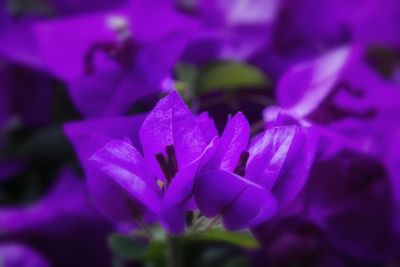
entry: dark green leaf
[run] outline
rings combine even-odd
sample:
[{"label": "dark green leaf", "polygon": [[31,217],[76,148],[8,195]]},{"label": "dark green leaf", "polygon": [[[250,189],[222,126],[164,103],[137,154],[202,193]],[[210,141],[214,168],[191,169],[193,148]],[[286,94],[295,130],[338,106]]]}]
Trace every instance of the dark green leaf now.
[{"label": "dark green leaf", "polygon": [[248,232],[228,232],[221,230],[213,230],[205,234],[194,234],[188,237],[189,238],[194,240],[213,241],[219,241],[224,242],[238,246],[244,248],[258,248],[259,244],[255,238]]},{"label": "dark green leaf", "polygon": [[137,240],[132,237],[126,236],[119,234],[113,234],[109,237],[108,242],[109,246],[114,253],[120,258],[126,260],[142,260],[145,255],[147,250],[147,246],[138,240]]},{"label": "dark green leaf", "polygon": [[190,83],[195,82],[193,81],[197,78],[198,72],[198,71],[194,65],[188,63],[182,62],[181,62],[177,64],[175,68],[175,72],[177,77],[177,80],[181,82]]},{"label": "dark green leaf", "polygon": [[199,77],[197,89],[202,93],[219,89],[230,90],[235,90],[241,88],[262,88],[268,86],[268,80],[260,70],[250,65],[232,62],[222,62],[215,64],[211,65],[203,69]]}]

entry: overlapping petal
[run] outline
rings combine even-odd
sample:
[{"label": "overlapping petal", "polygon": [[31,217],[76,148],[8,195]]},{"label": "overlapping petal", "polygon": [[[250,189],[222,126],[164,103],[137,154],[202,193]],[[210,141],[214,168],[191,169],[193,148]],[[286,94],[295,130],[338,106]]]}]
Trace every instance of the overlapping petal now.
[{"label": "overlapping petal", "polygon": [[226,228],[230,230],[237,230],[256,225],[271,216],[275,211],[275,200],[270,193],[258,185],[244,178],[227,171],[218,170],[202,173],[198,177],[196,184],[196,191],[195,198],[200,210],[205,217],[213,217],[221,215]]},{"label": "overlapping petal", "polygon": [[229,120],[227,124],[221,137],[220,148],[219,153],[222,153],[220,167],[222,170],[233,171],[239,162],[240,154],[246,150],[248,145],[248,141],[250,134],[250,126],[247,120],[242,113],[239,112],[233,117]]},{"label": "overlapping petal", "polygon": [[[127,195],[127,200],[131,197],[138,200],[152,211],[156,213],[159,211],[160,201],[160,192],[156,182],[156,179],[152,177],[150,173],[146,172],[144,160],[139,152],[130,144],[123,141],[115,140],[106,144],[104,148],[98,151],[89,159],[94,162],[99,169],[103,172],[111,179],[118,184],[121,189],[122,193]],[[134,217],[134,211],[132,211]]]},{"label": "overlapping petal", "polygon": [[185,169],[179,171],[170,184],[162,200],[160,215],[161,222],[168,231],[174,234],[181,234],[185,227],[185,212],[194,208],[189,206],[190,201],[193,197],[193,195],[197,181],[197,177],[201,171],[202,167],[207,163],[217,150],[218,146],[218,139],[215,137],[205,149],[201,155],[195,160],[184,168]]},{"label": "overlapping petal", "polygon": [[[92,197],[96,205],[108,216],[113,220],[120,222],[132,222],[132,209],[138,213],[145,216],[153,217],[144,206],[138,201],[124,194],[116,183],[102,171],[90,164],[89,159],[95,152],[103,148],[108,143],[115,139],[121,139],[128,138],[132,145],[136,147],[140,147],[139,134],[138,132],[142,123],[145,119],[145,115],[137,115],[137,116],[90,120],[86,121],[67,124],[64,128],[66,134],[74,146],[81,164],[84,168],[87,179],[87,183]],[[126,205],[130,202],[130,206]]]},{"label": "overlapping petal", "polygon": [[150,170],[154,172],[156,177],[160,178],[164,177],[155,157],[156,153],[165,153],[165,150],[168,145],[174,145],[178,164],[178,169],[183,168],[196,159],[202,154],[207,145],[207,143],[201,128],[198,124],[196,119],[177,92],[173,91],[163,98],[149,114],[143,124],[140,130],[140,138],[144,153],[144,157],[149,166]]}]

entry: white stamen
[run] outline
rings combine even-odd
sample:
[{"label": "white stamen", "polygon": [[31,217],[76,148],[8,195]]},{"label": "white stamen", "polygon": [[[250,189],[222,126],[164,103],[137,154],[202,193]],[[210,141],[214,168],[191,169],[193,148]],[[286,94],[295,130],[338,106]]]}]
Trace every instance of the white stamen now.
[{"label": "white stamen", "polygon": [[129,27],[129,22],[127,18],[123,16],[114,15],[107,18],[107,24],[111,29],[116,30],[118,31],[123,30]]}]

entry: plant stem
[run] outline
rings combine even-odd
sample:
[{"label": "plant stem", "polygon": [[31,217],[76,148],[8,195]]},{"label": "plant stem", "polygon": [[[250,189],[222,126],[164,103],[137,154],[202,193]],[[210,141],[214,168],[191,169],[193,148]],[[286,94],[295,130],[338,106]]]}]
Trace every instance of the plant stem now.
[{"label": "plant stem", "polygon": [[153,237],[153,235],[149,227],[142,217],[138,217],[137,220],[137,222],[140,228],[142,229],[149,239],[150,241]]},{"label": "plant stem", "polygon": [[184,260],[183,256],[182,243],[181,245],[182,240],[178,237],[170,236],[172,235],[167,235],[167,267],[183,267],[184,265]]},{"label": "plant stem", "polygon": [[203,230],[204,233],[207,233],[218,223],[220,219],[220,215],[217,215],[217,216],[210,220]]}]

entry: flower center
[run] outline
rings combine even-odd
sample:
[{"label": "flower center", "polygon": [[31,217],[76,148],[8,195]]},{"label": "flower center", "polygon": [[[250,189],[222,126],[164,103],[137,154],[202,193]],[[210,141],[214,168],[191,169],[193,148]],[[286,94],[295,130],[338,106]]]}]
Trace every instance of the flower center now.
[{"label": "flower center", "polygon": [[166,180],[166,182],[167,186],[168,186],[175,175],[177,174],[178,170],[178,164],[174,145],[167,145],[166,148],[166,157],[162,152],[156,153],[155,157],[161,169]]},{"label": "flower center", "polygon": [[137,44],[133,40],[132,38],[128,38],[120,41],[112,42],[95,42],[88,50],[84,57],[84,70],[86,75],[91,75],[96,71],[95,62],[95,57],[98,52],[104,53],[107,57],[111,59],[117,63],[123,68],[128,69],[133,67],[134,58],[138,48]]},{"label": "flower center", "polygon": [[349,108],[338,106],[335,102],[335,98],[339,93],[344,91],[356,99],[360,99],[364,97],[364,93],[361,88],[357,88],[353,86],[347,81],[339,81],[334,87],[332,91],[321,104],[319,109],[318,109],[311,114],[311,119],[317,122],[322,123],[328,123],[340,120],[349,117],[354,117],[360,119],[369,119],[376,115],[376,111],[372,108],[367,109],[359,111],[360,110],[353,110]]},{"label": "flower center", "polygon": [[239,161],[235,169],[234,168],[234,173],[240,176],[244,177],[246,173],[246,168],[249,157],[249,152],[247,151],[243,151],[240,156]]},{"label": "flower center", "polygon": [[128,69],[133,67],[134,58],[137,53],[138,49],[138,44],[134,40],[130,31],[129,22],[125,17],[121,16],[112,16],[108,18],[107,25],[115,32],[117,41],[112,41],[94,42],[89,48],[84,57],[84,70],[87,75],[92,75],[95,71],[95,57],[98,52],[104,53],[107,57],[119,64],[123,68]]}]

